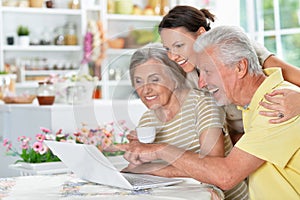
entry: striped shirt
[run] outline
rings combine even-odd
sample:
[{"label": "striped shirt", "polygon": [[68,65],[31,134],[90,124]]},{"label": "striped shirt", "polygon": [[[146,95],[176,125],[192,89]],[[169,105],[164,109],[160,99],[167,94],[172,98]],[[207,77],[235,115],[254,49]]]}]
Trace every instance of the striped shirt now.
[{"label": "striped shirt", "polygon": [[[168,143],[183,149],[189,150],[193,152],[200,153],[200,148],[199,137],[203,131],[208,130],[211,128],[223,128],[224,120],[225,116],[223,111],[216,106],[215,101],[209,94],[203,91],[192,89],[187,96],[180,110],[173,118],[173,119],[167,122],[161,122],[156,116],[155,112],[152,110],[148,110],[144,113],[139,122],[139,127],[155,126],[157,134],[155,141],[157,143]],[[247,199],[240,197],[241,193],[247,196],[247,186],[243,181],[233,189],[224,192],[225,196],[229,195],[234,197],[239,195],[239,199]],[[232,144],[229,135],[225,134],[224,144],[225,146],[225,156],[229,153],[232,148]],[[225,198],[227,199],[235,199],[237,198]]]}]

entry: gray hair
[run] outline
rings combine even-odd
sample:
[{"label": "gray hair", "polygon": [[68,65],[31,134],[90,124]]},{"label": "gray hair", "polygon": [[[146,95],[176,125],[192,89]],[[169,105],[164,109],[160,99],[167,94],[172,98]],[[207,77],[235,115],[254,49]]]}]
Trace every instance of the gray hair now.
[{"label": "gray hair", "polygon": [[248,71],[250,75],[259,75],[263,73],[262,68],[259,64],[258,58],[253,46],[252,45],[250,40],[244,31],[240,27],[232,26],[218,26],[205,33],[198,37],[194,45],[194,51],[199,52],[203,51],[207,48],[212,48],[218,57],[219,56],[227,67],[233,66],[245,58],[248,60]]},{"label": "gray hair", "polygon": [[149,44],[136,50],[134,54],[132,55],[130,63],[130,77],[132,85],[133,87],[134,85],[134,74],[136,67],[146,62],[151,59],[155,60],[165,65],[166,66],[166,71],[170,76],[170,78],[174,80],[177,84],[177,88],[182,88],[187,87],[185,83],[186,77],[186,72],[175,62],[169,58],[166,49],[164,48],[163,47],[161,43],[151,43]]}]

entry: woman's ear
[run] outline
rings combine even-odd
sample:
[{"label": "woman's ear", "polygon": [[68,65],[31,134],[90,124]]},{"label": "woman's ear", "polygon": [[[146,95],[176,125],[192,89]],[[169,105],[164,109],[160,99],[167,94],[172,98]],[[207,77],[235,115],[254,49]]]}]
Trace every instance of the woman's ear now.
[{"label": "woman's ear", "polygon": [[238,78],[242,78],[247,74],[248,70],[248,60],[245,58],[243,58],[243,59],[239,61],[235,68],[235,70],[238,74]]},{"label": "woman's ear", "polygon": [[199,36],[204,33],[206,32],[205,28],[201,26],[197,31],[196,33],[198,37]]}]

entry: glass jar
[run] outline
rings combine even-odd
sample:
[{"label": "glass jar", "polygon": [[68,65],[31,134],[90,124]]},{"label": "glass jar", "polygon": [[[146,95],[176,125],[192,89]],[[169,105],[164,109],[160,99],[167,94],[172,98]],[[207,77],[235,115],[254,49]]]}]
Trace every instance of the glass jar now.
[{"label": "glass jar", "polygon": [[37,100],[38,98],[39,105],[52,105],[54,103],[55,97],[55,92],[54,87],[52,82],[39,82],[39,85],[37,91]]},{"label": "glass jar", "polygon": [[64,45],[65,43],[64,28],[62,27],[57,27],[54,31],[54,36],[55,34],[54,39],[54,44],[57,45]]},{"label": "glass jar", "polygon": [[77,37],[76,24],[75,24],[71,22],[70,22],[66,24],[64,28],[65,28],[65,36],[64,41],[65,39],[65,45],[77,45]]},{"label": "glass jar", "polygon": [[80,4],[79,0],[70,0],[68,5],[69,9],[80,9]]}]

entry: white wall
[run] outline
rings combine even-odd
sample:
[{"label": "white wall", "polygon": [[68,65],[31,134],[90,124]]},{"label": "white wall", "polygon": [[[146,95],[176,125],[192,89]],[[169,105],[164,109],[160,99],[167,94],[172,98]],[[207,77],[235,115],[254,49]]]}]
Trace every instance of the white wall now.
[{"label": "white wall", "polygon": [[239,0],[215,0],[215,8],[211,10],[216,16],[216,20],[213,26],[224,25],[232,25],[239,26],[240,24],[240,5]]}]

